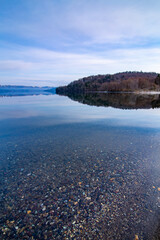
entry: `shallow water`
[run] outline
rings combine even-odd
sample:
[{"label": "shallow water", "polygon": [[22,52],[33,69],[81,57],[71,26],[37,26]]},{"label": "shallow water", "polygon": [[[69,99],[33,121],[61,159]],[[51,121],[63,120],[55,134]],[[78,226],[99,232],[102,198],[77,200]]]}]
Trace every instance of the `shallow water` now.
[{"label": "shallow water", "polygon": [[0,239],[124,239],[154,239],[158,226],[160,201],[160,109],[121,110],[110,107],[100,107],[84,105],[73,101],[66,97],[55,95],[42,96],[8,97],[0,98],[0,220]]}]

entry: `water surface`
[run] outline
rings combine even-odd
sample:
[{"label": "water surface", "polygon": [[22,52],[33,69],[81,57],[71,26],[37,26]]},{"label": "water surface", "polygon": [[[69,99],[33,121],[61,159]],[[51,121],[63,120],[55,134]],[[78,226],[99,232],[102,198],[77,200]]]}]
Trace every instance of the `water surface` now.
[{"label": "water surface", "polygon": [[110,107],[85,105],[62,96],[54,95],[40,96],[10,97],[0,98],[0,222],[1,228],[0,239],[123,239],[156,239],[157,235],[160,201],[160,108],[148,109],[126,110]]}]

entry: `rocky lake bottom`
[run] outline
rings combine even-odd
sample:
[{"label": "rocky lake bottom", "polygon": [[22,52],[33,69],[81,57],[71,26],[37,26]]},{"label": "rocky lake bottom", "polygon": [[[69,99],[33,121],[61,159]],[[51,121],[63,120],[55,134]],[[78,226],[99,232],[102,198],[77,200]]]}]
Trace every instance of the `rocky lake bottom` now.
[{"label": "rocky lake bottom", "polygon": [[[122,240],[139,239],[160,239],[159,231],[160,225],[160,141],[160,110],[150,115],[149,110],[145,110],[144,127],[138,120],[133,121],[133,117],[129,111],[88,106],[76,103],[66,98],[53,96],[38,96],[34,97],[4,98],[0,103],[1,124],[0,129],[0,239],[96,239]],[[135,120],[142,114],[134,110]],[[132,116],[132,123],[127,125],[126,121],[130,122],[126,115]],[[16,115],[10,114],[16,111]],[[111,118],[106,118],[110,114]],[[102,117],[97,119],[97,115]],[[37,103],[32,104],[33,100]],[[152,128],[149,123],[153,124]]]}]

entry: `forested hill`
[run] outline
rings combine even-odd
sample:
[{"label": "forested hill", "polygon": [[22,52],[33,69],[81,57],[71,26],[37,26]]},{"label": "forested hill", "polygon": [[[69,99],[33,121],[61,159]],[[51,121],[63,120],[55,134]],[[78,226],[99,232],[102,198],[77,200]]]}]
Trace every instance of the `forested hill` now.
[{"label": "forested hill", "polygon": [[56,93],[60,94],[77,93],[92,92],[99,91],[120,92],[125,92],[132,91],[130,92],[139,91],[160,91],[160,74],[155,73],[137,72],[124,72],[122,73],[101,75],[100,75],[85,77],[76,81],[71,82],[69,85],[61,87],[56,88]]}]

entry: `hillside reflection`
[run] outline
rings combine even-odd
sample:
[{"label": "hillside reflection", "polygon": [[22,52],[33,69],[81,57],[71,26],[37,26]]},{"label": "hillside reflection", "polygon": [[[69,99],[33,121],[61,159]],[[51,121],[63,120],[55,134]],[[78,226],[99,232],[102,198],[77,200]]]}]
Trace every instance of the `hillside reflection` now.
[{"label": "hillside reflection", "polygon": [[84,104],[95,106],[100,106],[117,108],[124,109],[142,109],[159,108],[160,106],[160,94],[148,94],[120,93],[89,93],[85,94],[80,94],[82,95],[73,94],[67,95],[71,100],[77,101]]}]

